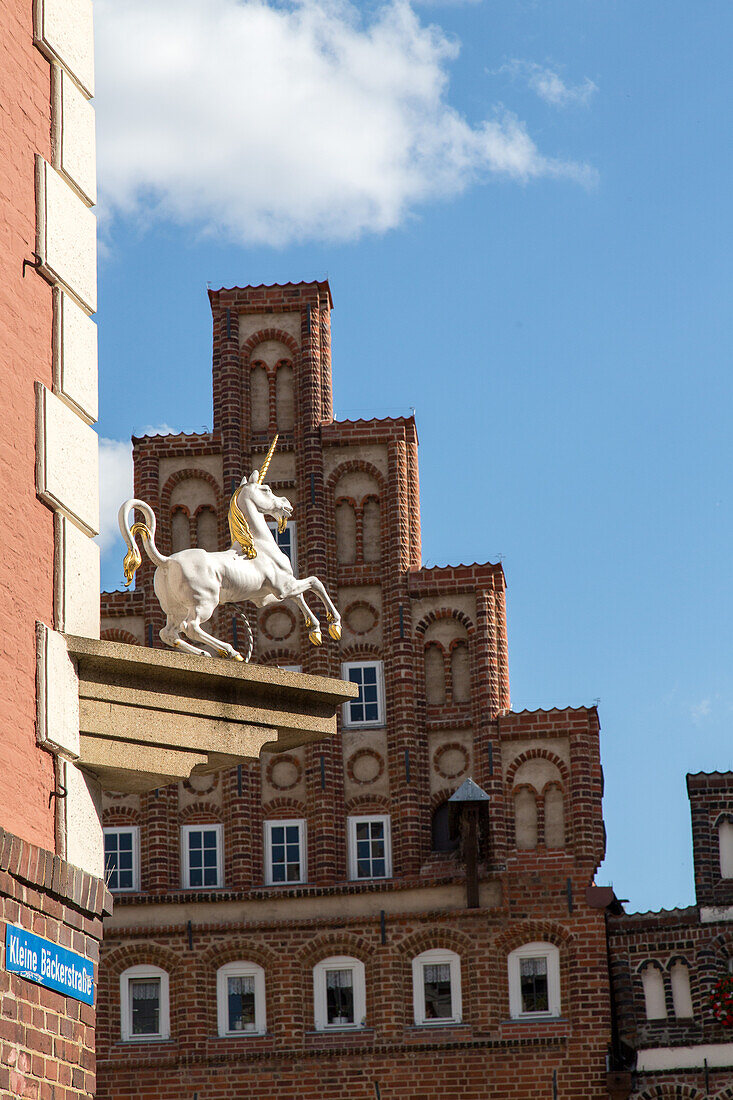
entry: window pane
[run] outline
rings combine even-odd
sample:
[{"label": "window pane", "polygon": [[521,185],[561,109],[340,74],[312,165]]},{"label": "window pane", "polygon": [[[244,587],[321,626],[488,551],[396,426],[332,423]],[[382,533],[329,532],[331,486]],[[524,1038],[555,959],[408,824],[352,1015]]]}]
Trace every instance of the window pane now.
[{"label": "window pane", "polygon": [[218,847],[219,841],[217,829],[192,829],[188,834],[189,887],[196,888],[206,886],[218,887]]},{"label": "window pane", "polygon": [[228,1031],[252,1031],[256,1030],[255,1015],[255,980],[253,975],[228,977]]},{"label": "window pane", "polygon": [[350,968],[341,970],[330,970],[326,972],[327,1020],[328,1025],[342,1025],[354,1023],[354,1005],[353,972]]},{"label": "window pane", "polygon": [[547,959],[544,957],[520,959],[520,974],[522,1005],[522,1012],[547,1012],[549,1008],[547,969]]},{"label": "window pane", "polygon": [[450,964],[423,965],[425,1008],[425,1019],[452,1018]]},{"label": "window pane", "polygon": [[356,878],[368,878],[385,877],[387,873],[386,862],[385,823],[381,821],[356,821],[354,829],[355,836]]},{"label": "window pane", "polygon": [[160,1005],[160,978],[145,978],[143,979],[131,979],[129,985],[132,1023],[131,1035],[157,1035],[160,1031],[159,1021]]},{"label": "window pane", "polygon": [[272,883],[292,883],[301,881],[301,826],[297,824],[283,826],[272,826],[270,833],[271,845],[270,843],[271,879]]},{"label": "window pane", "polygon": [[364,667],[350,668],[348,672],[349,681],[358,684],[360,691],[358,698],[349,704],[349,715],[351,723],[368,722],[376,722],[380,720],[378,690],[378,677],[377,664],[372,664]]},{"label": "window pane", "polygon": [[134,888],[133,869],[133,835],[131,831],[106,833],[104,838],[105,852],[105,876],[109,890],[129,890]]}]

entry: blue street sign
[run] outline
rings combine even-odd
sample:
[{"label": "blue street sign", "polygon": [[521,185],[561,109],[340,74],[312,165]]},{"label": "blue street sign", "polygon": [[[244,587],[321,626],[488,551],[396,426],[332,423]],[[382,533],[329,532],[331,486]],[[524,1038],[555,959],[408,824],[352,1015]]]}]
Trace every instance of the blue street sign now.
[{"label": "blue street sign", "polygon": [[58,992],[89,1004],[94,1003],[93,962],[66,948],[9,923],[6,927],[5,950],[5,969]]}]

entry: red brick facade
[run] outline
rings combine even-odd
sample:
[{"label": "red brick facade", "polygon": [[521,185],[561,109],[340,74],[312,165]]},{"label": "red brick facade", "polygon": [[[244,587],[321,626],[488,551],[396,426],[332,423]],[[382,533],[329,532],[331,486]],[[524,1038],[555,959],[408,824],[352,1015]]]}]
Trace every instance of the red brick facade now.
[{"label": "red brick facade", "polygon": [[[97,961],[103,907],[112,903],[101,879],[86,874],[59,857],[56,830],[57,799],[67,793],[56,784],[53,756],[37,744],[37,695],[36,622],[57,627],[54,603],[54,524],[60,521],[36,496],[36,382],[52,390],[53,288],[37,271],[35,157],[52,162],[52,64],[34,42],[34,8],[38,17],[41,5],[27,0],[4,0],[0,7],[0,288],[0,378],[2,382],[3,429],[0,438],[0,472],[4,493],[0,582],[0,694],[3,710],[0,760],[0,1100],[31,1097],[35,1100],[88,1100],[95,1088],[94,1008],[8,971],[5,956],[6,925],[13,924]],[[76,26],[66,39],[73,44]]]},{"label": "red brick facade", "polygon": [[[598,720],[594,709],[510,712],[504,578],[500,565],[421,566],[417,436],[413,418],[344,422],[332,420],[329,285],[313,283],[212,291],[214,424],[212,433],[135,439],[135,494],[155,508],[164,553],[189,541],[214,548],[195,518],[214,508],[219,547],[228,545],[226,510],[231,491],[261,460],[276,429],[281,437],[267,480],[294,503],[298,575],[316,574],[334,597],[344,618],[342,642],[311,646],[301,619],[277,609],[250,615],[256,641],[255,660],[339,676],[342,661],[383,663],[385,700],[377,723],[344,725],[337,738],[144,796],[111,796],[106,800],[105,825],[140,830],[140,888],[117,896],[114,917],[106,926],[98,1034],[99,1098],[272,1096],[420,1100],[445,1096],[588,1099],[606,1097],[606,1058],[612,1034],[604,914],[585,897],[604,850]],[[466,870],[460,854],[437,840],[443,804],[469,774],[491,798],[479,855],[480,908],[466,909]],[[170,1039],[121,1041],[120,977],[135,965],[155,966],[167,975],[170,991]],[[246,961],[264,970],[267,1027],[263,1034],[220,1038],[217,1023],[217,970],[232,961]],[[322,1030],[314,1003],[314,968],[325,958],[345,956],[364,966],[365,1014],[361,1028]],[[558,960],[559,1012],[512,1019],[508,961],[515,948],[540,943]],[[461,1009],[449,1024],[415,1023],[412,960],[425,951],[452,952],[460,971]],[[133,594],[102,594],[103,635],[157,645],[163,621],[146,561]],[[265,821],[306,821],[308,870],[301,885],[266,885]],[[181,829],[191,823],[223,827],[223,876],[217,890],[183,887]],[[392,874],[354,880],[346,820],[355,814],[390,817]],[[232,615],[222,611],[215,628],[235,642]]]},{"label": "red brick facade", "polygon": [[0,470],[7,503],[3,511],[2,544],[4,548],[3,597],[0,601],[0,696],[3,700],[4,726],[0,746],[0,824],[38,845],[54,849],[54,813],[47,800],[54,785],[52,756],[37,750],[35,726],[36,620],[53,623],[54,515],[36,498],[35,380],[52,386],[52,287],[33,271],[36,225],[34,158],[37,153],[51,160],[51,66],[34,45],[32,5],[25,0],[8,0],[0,6],[0,40],[4,43],[0,77],[0,198],[3,230],[0,236],[0,367],[3,389],[3,430],[0,436]]}]

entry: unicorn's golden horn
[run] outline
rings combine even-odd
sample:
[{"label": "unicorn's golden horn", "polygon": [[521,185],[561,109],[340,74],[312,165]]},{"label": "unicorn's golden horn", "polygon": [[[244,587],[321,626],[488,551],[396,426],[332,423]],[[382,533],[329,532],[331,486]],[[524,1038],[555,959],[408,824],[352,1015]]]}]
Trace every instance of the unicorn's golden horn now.
[{"label": "unicorn's golden horn", "polygon": [[268,451],[259,474],[258,484],[262,484],[266,475],[268,469],[278,441],[279,433],[276,434]]}]

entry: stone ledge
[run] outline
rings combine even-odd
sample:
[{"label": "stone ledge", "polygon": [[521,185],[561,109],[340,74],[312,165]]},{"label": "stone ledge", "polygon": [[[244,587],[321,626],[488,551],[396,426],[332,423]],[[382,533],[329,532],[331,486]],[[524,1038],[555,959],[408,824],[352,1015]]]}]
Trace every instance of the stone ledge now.
[{"label": "stone ledge", "polygon": [[193,773],[206,773],[259,757],[262,748],[278,752],[335,735],[338,707],[359,693],[356,685],[333,679],[286,672],[275,668],[230,662],[107,641],[64,635],[79,678],[80,766],[96,776],[107,791],[142,792],[186,778]]}]

